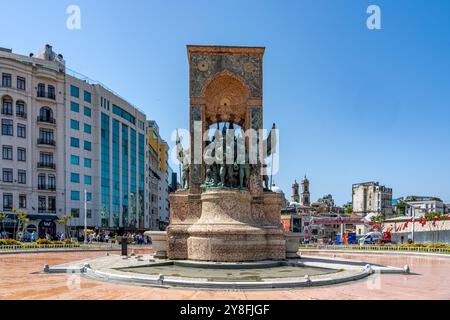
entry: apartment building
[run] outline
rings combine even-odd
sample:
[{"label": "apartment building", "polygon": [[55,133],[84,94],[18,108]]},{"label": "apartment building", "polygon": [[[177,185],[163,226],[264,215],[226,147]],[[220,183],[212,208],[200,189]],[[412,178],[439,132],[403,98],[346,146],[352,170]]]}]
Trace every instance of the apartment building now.
[{"label": "apartment building", "polygon": [[[73,219],[69,223],[75,232],[84,229],[85,215],[88,228],[135,230],[159,229],[159,208],[165,208],[161,203],[168,196],[158,194],[165,190],[164,185],[166,171],[161,166],[164,157],[160,155],[164,144],[157,131],[158,141],[156,150],[152,150],[149,142],[146,115],[119,95],[102,84],[67,69],[62,55],[55,54],[51,46],[46,45],[40,53],[27,56],[15,54],[9,49],[0,49],[0,74],[2,78],[0,89],[1,110],[0,119],[1,123],[0,146],[2,153],[0,165],[0,211],[7,213],[6,227],[8,231],[12,231],[16,209],[25,212],[30,220],[27,227],[27,231],[37,230],[42,237],[46,234],[54,235],[64,228],[56,222],[62,216],[71,215]],[[152,167],[162,180],[153,190],[150,177]],[[157,217],[152,221],[150,208],[152,198],[156,199]],[[156,161],[151,165],[151,151],[156,151]]]},{"label": "apartment building", "polygon": [[381,185],[377,182],[366,182],[352,185],[352,197],[353,213],[365,216],[371,213],[382,214],[387,217],[393,213],[392,204],[392,189],[385,186]]}]

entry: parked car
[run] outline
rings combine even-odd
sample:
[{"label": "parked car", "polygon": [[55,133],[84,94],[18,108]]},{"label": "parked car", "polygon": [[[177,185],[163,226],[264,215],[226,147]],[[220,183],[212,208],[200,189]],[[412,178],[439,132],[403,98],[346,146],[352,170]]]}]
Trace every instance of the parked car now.
[{"label": "parked car", "polygon": [[359,243],[360,245],[369,244],[374,244],[389,243],[391,242],[391,238],[390,233],[386,232],[369,232],[361,238],[359,239]]}]

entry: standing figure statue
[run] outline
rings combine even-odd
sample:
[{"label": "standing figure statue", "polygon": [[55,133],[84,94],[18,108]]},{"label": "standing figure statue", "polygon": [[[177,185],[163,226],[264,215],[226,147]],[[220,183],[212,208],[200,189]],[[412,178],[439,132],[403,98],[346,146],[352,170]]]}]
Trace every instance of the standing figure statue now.
[{"label": "standing figure statue", "polygon": [[189,170],[190,172],[189,164],[184,162],[182,172],[182,177],[183,189],[188,189],[189,187]]},{"label": "standing figure statue", "polygon": [[225,187],[226,168],[225,164],[222,164],[220,167],[219,175],[220,177],[220,187]]}]

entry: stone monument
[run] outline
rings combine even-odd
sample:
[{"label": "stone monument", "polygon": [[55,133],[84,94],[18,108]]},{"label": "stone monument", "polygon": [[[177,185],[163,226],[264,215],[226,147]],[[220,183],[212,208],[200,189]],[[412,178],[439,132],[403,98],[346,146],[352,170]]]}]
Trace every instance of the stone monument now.
[{"label": "stone monument", "polygon": [[[188,55],[190,75],[190,150],[183,150],[178,138],[177,143],[177,153],[182,166],[182,189],[170,195],[170,223],[167,230],[168,244],[168,258],[172,260],[189,260],[223,262],[230,262],[285,259],[286,249],[284,234],[281,225],[280,212],[284,197],[269,190],[267,174],[263,173],[266,166],[263,160],[251,160],[249,138],[243,133],[252,128],[256,132],[262,128],[263,112],[262,71],[264,48],[254,47],[194,46],[188,46]],[[203,141],[200,137],[200,145],[194,146],[196,130],[201,130],[200,136],[205,132],[214,132],[214,136]],[[271,144],[262,140],[261,135],[256,134],[256,145]],[[229,159],[219,160],[229,154],[233,155]],[[228,132],[238,132],[238,134],[228,135]],[[231,144],[239,139],[244,142]],[[214,146],[208,154],[208,147]]]}]

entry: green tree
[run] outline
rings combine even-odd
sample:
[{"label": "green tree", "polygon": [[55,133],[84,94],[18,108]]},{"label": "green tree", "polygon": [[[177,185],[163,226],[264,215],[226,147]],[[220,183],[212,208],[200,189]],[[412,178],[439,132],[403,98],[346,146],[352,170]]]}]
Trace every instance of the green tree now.
[{"label": "green tree", "polygon": [[9,216],[5,213],[0,213],[0,219],[2,222],[2,232],[6,230],[5,227],[5,221],[7,218]]},{"label": "green tree", "polygon": [[395,206],[397,210],[397,213],[404,215],[406,214],[406,207],[407,205],[405,201],[401,200],[395,205]]},{"label": "green tree", "polygon": [[14,239],[15,238],[16,238],[19,233],[24,231],[29,221],[29,219],[25,213],[21,210],[17,211],[14,212],[16,212],[15,219],[17,222],[17,230],[15,233]]},{"label": "green tree", "polygon": [[371,222],[376,223],[380,223],[384,222],[385,218],[383,214],[380,214],[376,216],[372,216],[371,218]]},{"label": "green tree", "polygon": [[352,214],[353,212],[353,207],[352,205],[348,205],[345,209],[345,213],[348,214]]},{"label": "green tree", "polygon": [[69,221],[73,219],[74,218],[70,215],[65,215],[56,221],[56,222],[64,227],[64,232],[67,239],[70,239],[70,232],[68,232],[68,227],[67,225]]}]

